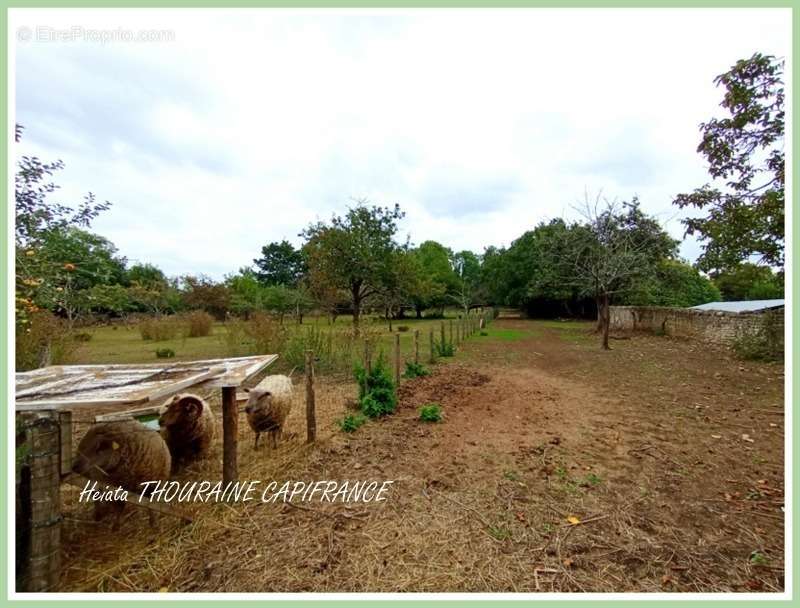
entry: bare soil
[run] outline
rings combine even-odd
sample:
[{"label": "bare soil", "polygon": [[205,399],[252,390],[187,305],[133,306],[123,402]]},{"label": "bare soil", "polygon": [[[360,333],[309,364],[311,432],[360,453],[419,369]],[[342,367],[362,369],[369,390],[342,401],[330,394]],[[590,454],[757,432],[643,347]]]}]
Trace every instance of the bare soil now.
[{"label": "bare soil", "polygon": [[[396,414],[368,423],[351,435],[335,427],[355,389],[351,383],[322,382],[317,392],[321,439],[313,447],[303,444],[304,423],[301,389],[289,425],[290,437],[275,451],[253,451],[244,416],[240,422],[240,476],[249,480],[395,480],[387,501],[375,504],[286,504],[181,505],[195,520],[187,525],[162,516],[157,532],[148,527],[146,514],[131,508],[117,533],[105,521],[95,524],[71,487],[62,491],[65,508],[63,590],[148,591],[526,591],[779,591],[784,586],[784,475],[783,366],[736,361],[729,352],[688,341],[639,334],[612,341],[612,352],[602,352],[589,324],[564,324],[504,319],[491,325],[506,334],[470,338],[453,361],[433,367],[432,375],[403,383]],[[180,479],[219,479],[219,448],[214,457],[183,472]],[[417,408],[432,401],[441,404],[445,419],[439,423],[420,423]]]}]

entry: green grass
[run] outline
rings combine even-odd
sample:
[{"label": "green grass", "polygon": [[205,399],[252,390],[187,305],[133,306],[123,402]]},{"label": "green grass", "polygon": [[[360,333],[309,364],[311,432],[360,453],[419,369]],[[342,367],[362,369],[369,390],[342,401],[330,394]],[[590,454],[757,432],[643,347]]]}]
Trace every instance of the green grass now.
[{"label": "green grass", "polygon": [[419,419],[424,422],[440,422],[442,419],[442,407],[437,403],[429,403],[419,408]]},{"label": "green grass", "polygon": [[492,339],[500,341],[517,341],[537,336],[539,334],[535,330],[529,329],[524,330],[518,329],[498,328],[493,326],[483,329],[481,334],[477,334],[476,340],[492,340]]},{"label": "green grass", "polygon": [[[173,361],[217,358],[259,353],[231,353],[226,343],[227,330],[225,324],[217,322],[213,325],[210,336],[187,338],[178,337],[157,342],[143,340],[136,326],[105,326],[86,328],[86,332],[91,334],[91,340],[81,343],[71,362],[80,364],[155,363],[164,360],[156,359],[155,349],[171,349],[176,353]],[[399,334],[401,356],[404,361],[414,361],[414,332],[419,329],[419,356],[421,364],[428,364],[430,359],[430,343],[429,333],[433,329],[435,341],[440,340],[442,322],[444,322],[446,341],[450,336],[450,320],[454,321],[454,341],[457,311],[447,311],[445,319],[424,319],[408,318],[393,322],[393,333],[388,333],[388,323],[382,319],[362,317],[362,326],[366,332],[380,333],[372,355],[374,361],[382,350],[388,361],[393,361],[395,336]],[[351,316],[341,316],[333,326],[323,317],[306,317],[302,326],[288,319],[284,322],[288,328],[305,328],[313,324],[324,332],[341,333],[349,332],[352,327]],[[360,359],[363,355],[363,348],[353,356]],[[399,325],[408,327],[407,331],[397,332]]]}]

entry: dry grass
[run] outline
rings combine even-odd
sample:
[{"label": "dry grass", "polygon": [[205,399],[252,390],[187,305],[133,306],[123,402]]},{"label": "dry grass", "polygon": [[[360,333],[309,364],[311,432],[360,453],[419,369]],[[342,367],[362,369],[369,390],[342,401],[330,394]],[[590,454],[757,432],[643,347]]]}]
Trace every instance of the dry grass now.
[{"label": "dry grass", "polygon": [[[290,436],[275,452],[252,452],[252,434],[240,418],[240,478],[260,480],[394,479],[389,501],[370,505],[253,503],[185,506],[195,519],[188,525],[162,517],[158,533],[148,530],[146,514],[132,510],[116,535],[105,521],[99,524],[72,521],[90,518],[87,506],[76,506],[76,491],[65,487],[64,570],[62,589],[72,591],[421,591],[617,591],[777,591],[783,588],[782,460],[782,419],[772,411],[780,404],[779,367],[728,368],[725,359],[708,358],[708,350],[677,342],[635,337],[608,354],[565,338],[545,325],[513,342],[491,336],[470,342],[456,360],[402,386],[399,412],[384,420],[371,421],[350,435],[335,427],[357,389],[352,383],[321,379],[317,390],[318,442],[306,446],[303,393],[300,389],[287,425]],[[179,479],[220,479],[221,449],[182,474]],[[418,406],[431,401],[441,402],[446,420],[435,425],[418,422]],[[740,440],[742,432],[757,436],[756,450]],[[750,560],[754,550],[767,557],[765,562]],[[211,395],[212,406],[219,412],[218,395]]]}]

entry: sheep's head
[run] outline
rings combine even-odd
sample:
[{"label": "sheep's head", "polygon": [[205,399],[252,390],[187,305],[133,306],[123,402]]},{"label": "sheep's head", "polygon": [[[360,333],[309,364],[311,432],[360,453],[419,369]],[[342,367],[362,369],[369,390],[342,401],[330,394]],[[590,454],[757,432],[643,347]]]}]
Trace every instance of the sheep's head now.
[{"label": "sheep's head", "polygon": [[113,470],[119,464],[121,456],[121,445],[116,438],[104,434],[100,432],[89,432],[80,442],[72,469],[75,473],[88,476],[108,476],[107,472]]},{"label": "sheep's head", "polygon": [[159,418],[159,427],[165,427],[173,425],[181,421],[192,420],[198,418],[202,413],[203,405],[201,400],[196,396],[187,394],[175,395],[166,410]]},{"label": "sheep's head", "polygon": [[270,391],[257,389],[248,390],[249,396],[245,409],[246,414],[250,414],[263,409],[267,409],[271,406],[272,394]]}]

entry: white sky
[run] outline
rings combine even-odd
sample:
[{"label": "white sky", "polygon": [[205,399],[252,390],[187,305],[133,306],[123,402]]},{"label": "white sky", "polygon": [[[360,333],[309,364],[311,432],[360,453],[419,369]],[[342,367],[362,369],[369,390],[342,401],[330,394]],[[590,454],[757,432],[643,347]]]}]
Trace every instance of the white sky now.
[{"label": "white sky", "polygon": [[[703,159],[696,152],[700,123],[719,113],[720,92],[712,78],[757,51],[790,58],[791,9],[663,9],[391,10],[10,9],[10,38],[16,42],[16,120],[27,128],[14,154],[36,154],[44,160],[63,159],[67,168],[56,176],[60,202],[78,202],[88,190],[114,205],[94,223],[94,230],[112,240],[129,260],[156,263],[169,274],[204,273],[218,278],[252,262],[266,242],[286,238],[299,244],[298,232],[311,221],[327,219],[361,196],[383,206],[398,203],[408,213],[402,228],[416,244],[432,238],[456,250],[507,244],[543,219],[575,214],[572,207],[587,190],[626,200],[634,195],[679,239],[684,233],[672,197],[709,181]],[[100,42],[84,39],[85,31],[118,30],[172,30],[174,39],[161,42]],[[76,32],[76,40],[49,41],[44,27]],[[692,261],[700,250],[694,241],[685,241],[681,253]]]}]

